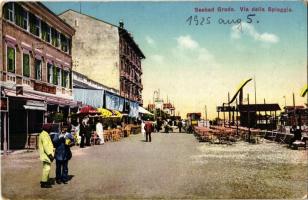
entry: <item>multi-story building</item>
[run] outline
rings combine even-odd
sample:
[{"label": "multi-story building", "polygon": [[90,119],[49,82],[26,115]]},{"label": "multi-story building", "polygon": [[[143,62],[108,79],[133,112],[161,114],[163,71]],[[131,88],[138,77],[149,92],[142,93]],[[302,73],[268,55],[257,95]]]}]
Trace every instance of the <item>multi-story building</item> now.
[{"label": "multi-story building", "polygon": [[132,37],[124,27],[123,22],[120,22],[119,26],[114,25],[96,18],[70,10],[68,10],[58,16],[75,28],[76,32],[73,38],[73,45],[72,54],[74,62],[74,71],[86,75],[88,78],[115,90],[120,95],[125,98],[142,104],[142,98],[141,94],[143,88],[141,78],[142,73],[141,60],[146,58]]},{"label": "multi-story building", "polygon": [[141,76],[142,74],[141,59],[144,59],[145,57],[141,51],[138,46],[134,41],[132,36],[124,28],[123,22],[120,22],[119,26],[120,44],[120,94],[124,97],[137,101],[142,105],[143,104],[142,95],[142,90],[143,88]]},{"label": "multi-story building", "polygon": [[163,106],[163,111],[169,115],[172,116],[176,115],[175,114],[175,109],[174,105],[172,105],[169,101],[168,103],[164,103]]},{"label": "multi-story building", "polygon": [[23,148],[27,139],[27,135],[33,133],[38,133],[41,127],[42,123],[47,122],[48,115],[52,112],[62,112],[66,115],[68,115],[72,107],[77,106],[72,97],[72,66],[71,43],[75,30],[56,15],[41,3],[37,2],[9,2],[2,5],[1,28],[1,57],[0,61],[1,81],[1,104],[8,108],[8,112],[3,112],[1,120],[2,136],[8,139],[11,148]]}]

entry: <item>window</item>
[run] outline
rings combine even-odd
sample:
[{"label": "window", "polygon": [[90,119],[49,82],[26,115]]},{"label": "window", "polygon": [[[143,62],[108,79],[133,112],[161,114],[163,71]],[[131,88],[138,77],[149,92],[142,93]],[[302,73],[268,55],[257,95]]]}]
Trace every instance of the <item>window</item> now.
[{"label": "window", "polygon": [[59,33],[56,29],[52,28],[51,29],[52,41],[52,45],[56,47],[59,47]]},{"label": "window", "polygon": [[44,22],[42,21],[41,21],[42,37],[42,39],[46,41],[46,42],[50,42],[51,35],[50,26]]},{"label": "window", "polygon": [[6,3],[3,8],[4,12],[4,15],[5,19],[10,20],[12,22],[14,22],[14,3],[12,2],[8,2],[10,3]]},{"label": "window", "polygon": [[41,23],[40,19],[33,14],[31,13],[29,13],[28,16],[29,16],[29,20],[30,32],[35,35],[39,37],[40,37]]},{"label": "window", "polygon": [[7,71],[10,72],[15,73],[15,49],[11,47],[7,47]]},{"label": "window", "polygon": [[53,69],[53,83],[54,85],[58,85],[58,73],[57,75],[58,72],[57,67],[54,66]]},{"label": "window", "polygon": [[63,69],[62,71],[62,82],[61,86],[64,87],[66,87],[65,74],[66,76],[65,72],[66,73]]},{"label": "window", "polygon": [[65,73],[65,87],[68,88],[70,87],[70,78],[69,73],[67,70]]},{"label": "window", "polygon": [[62,33],[61,35],[61,50],[65,52],[68,52],[68,40]]},{"label": "window", "polygon": [[68,77],[69,75],[69,88],[72,89],[72,72],[70,70]]},{"label": "window", "polygon": [[15,21],[16,25],[21,26],[19,27],[23,27],[23,8],[17,3],[14,4],[15,14],[14,12],[15,16]]},{"label": "window", "polygon": [[42,61],[38,59],[35,59],[35,79],[37,80],[41,80],[41,75]]},{"label": "window", "polygon": [[47,27],[47,42],[49,42],[50,44],[51,40],[51,28],[48,24]]},{"label": "window", "polygon": [[67,40],[68,42],[68,51],[67,51],[71,56],[71,39],[68,38]]},{"label": "window", "polygon": [[29,20],[30,32],[35,35],[36,35],[36,16],[31,13],[29,13]]},{"label": "window", "polygon": [[22,13],[23,11],[23,15],[22,28],[24,28],[26,30],[28,30],[28,12],[27,11],[23,9]]},{"label": "window", "polygon": [[57,75],[58,75],[57,79],[58,78],[57,82],[60,87],[62,84],[62,73],[60,68],[56,69],[58,70]]},{"label": "window", "polygon": [[26,53],[23,53],[23,76],[30,77],[30,55]]},{"label": "window", "polygon": [[48,72],[47,75],[48,77],[47,76],[48,83],[53,83],[53,65],[49,63],[47,63],[47,68]]},{"label": "window", "polygon": [[59,46],[57,47],[61,48],[61,34],[58,32],[57,38]]},{"label": "window", "polygon": [[39,18],[35,17],[35,35],[39,37],[41,36],[41,20]]}]

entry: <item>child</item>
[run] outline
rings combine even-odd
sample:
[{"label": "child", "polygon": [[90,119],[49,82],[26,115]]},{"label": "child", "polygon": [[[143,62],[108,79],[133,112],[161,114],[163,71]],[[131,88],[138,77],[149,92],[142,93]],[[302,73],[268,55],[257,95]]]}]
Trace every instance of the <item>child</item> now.
[{"label": "child", "polygon": [[71,133],[71,126],[69,125],[66,129],[64,126],[60,134],[58,134],[58,137],[55,137],[54,143],[56,150],[55,149],[56,169],[56,182],[59,184],[63,183],[66,184],[69,178],[68,175],[68,161],[71,159],[72,155],[70,148],[70,147],[74,145],[74,139]]}]

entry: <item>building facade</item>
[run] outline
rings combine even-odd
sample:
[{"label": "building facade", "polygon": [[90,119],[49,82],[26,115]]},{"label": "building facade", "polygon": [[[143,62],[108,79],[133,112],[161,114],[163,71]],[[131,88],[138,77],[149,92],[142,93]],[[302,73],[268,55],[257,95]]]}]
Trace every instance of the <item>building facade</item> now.
[{"label": "building facade", "polygon": [[125,98],[142,104],[142,84],[141,77],[142,73],[141,62],[145,57],[131,35],[124,28],[124,24],[122,23],[118,26],[109,23],[84,14],[82,14],[72,10],[68,10],[58,16],[76,29],[76,33],[73,38],[73,45],[72,54],[74,62],[74,71],[83,74],[88,77],[88,78],[115,90],[117,94],[118,94]]},{"label": "building facade", "polygon": [[137,101],[140,105],[143,105],[142,94],[143,87],[142,82],[142,77],[141,79],[142,74],[141,59],[144,59],[145,57],[141,51],[138,46],[134,41],[131,35],[124,28],[123,22],[120,22],[119,30],[120,40],[119,45],[120,43],[120,92],[121,96],[128,98],[131,100]]},{"label": "building facade", "polygon": [[75,30],[47,8],[42,3],[36,2],[9,2],[2,5],[1,30],[1,58],[2,62],[0,67],[1,73],[1,105],[7,107],[8,112],[2,112],[1,127],[3,127],[1,134],[7,141],[2,141],[2,148],[4,148],[3,142],[7,143],[13,149],[20,148],[24,148],[27,139],[27,135],[39,132],[42,124],[52,120],[48,118],[52,112],[63,112],[64,115],[68,116],[71,108],[77,106],[77,102],[73,101],[72,94],[72,66],[71,43]]}]

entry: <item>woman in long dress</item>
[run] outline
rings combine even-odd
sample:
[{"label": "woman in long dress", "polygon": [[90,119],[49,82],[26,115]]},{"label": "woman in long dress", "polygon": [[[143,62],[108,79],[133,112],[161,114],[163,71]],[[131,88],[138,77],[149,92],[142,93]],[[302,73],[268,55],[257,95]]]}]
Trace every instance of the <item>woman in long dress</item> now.
[{"label": "woman in long dress", "polygon": [[145,138],[145,128],[144,130],[145,124],[143,120],[141,122],[141,132]]},{"label": "woman in long dress", "polygon": [[100,144],[104,144],[104,139],[103,126],[101,121],[103,120],[101,118],[96,125],[96,132],[100,139]]}]

